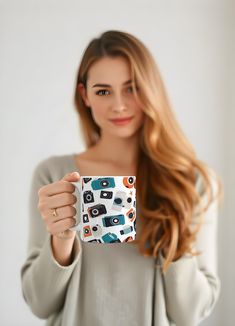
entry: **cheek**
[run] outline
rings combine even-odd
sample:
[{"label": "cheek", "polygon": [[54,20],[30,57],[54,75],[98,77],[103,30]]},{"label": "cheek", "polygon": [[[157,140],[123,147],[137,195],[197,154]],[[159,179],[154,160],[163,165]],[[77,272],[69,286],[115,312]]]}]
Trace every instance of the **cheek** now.
[{"label": "cheek", "polygon": [[145,114],[142,109],[138,109],[138,110],[137,114],[139,123],[142,124],[143,123],[145,118]]},{"label": "cheek", "polygon": [[91,102],[91,109],[93,118],[98,125],[100,125],[100,123],[103,119],[105,116],[105,110],[103,105],[97,103],[93,104]]},{"label": "cheek", "polygon": [[90,101],[91,106],[93,111],[95,115],[102,115],[104,113],[105,109],[104,101],[101,100],[103,99],[96,96],[95,98],[95,96],[91,96]]}]

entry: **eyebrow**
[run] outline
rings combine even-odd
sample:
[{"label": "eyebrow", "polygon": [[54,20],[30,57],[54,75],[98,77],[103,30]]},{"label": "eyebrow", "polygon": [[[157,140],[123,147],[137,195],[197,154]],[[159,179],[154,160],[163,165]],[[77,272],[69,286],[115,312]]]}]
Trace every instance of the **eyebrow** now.
[{"label": "eyebrow", "polygon": [[[93,88],[94,87],[111,87],[111,85],[107,84],[95,84],[91,87]],[[131,79],[126,81],[122,84],[125,85],[129,84],[133,81]]]}]

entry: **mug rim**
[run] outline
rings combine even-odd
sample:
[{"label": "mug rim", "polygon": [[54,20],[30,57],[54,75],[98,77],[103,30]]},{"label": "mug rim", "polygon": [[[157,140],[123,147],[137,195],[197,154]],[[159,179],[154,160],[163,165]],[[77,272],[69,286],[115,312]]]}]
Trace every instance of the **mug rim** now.
[{"label": "mug rim", "polygon": [[87,175],[80,175],[80,177],[114,177],[112,178],[121,177],[136,177],[136,175],[119,175],[121,176],[117,175],[109,175],[111,176],[107,175],[103,176],[104,175],[89,175],[91,176]]}]

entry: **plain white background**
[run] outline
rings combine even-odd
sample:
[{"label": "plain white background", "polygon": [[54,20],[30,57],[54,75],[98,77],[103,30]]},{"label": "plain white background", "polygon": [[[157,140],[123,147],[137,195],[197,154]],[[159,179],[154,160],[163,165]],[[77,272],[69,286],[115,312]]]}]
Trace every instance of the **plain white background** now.
[{"label": "plain white background", "polygon": [[32,315],[21,294],[20,269],[26,257],[26,247],[28,232],[28,202],[29,186],[33,169],[39,161],[49,156],[83,151],[84,147],[78,127],[78,120],[73,105],[73,95],[76,72],[83,50],[92,38],[109,29],[119,29],[132,33],[142,40],[154,55],[167,88],[173,108],[186,134],[194,146],[199,158],[212,166],[223,179],[225,187],[225,204],[219,215],[218,249],[219,257],[219,271],[222,283],[221,297],[212,315],[201,324],[208,326],[231,326],[235,324],[234,309],[235,274],[234,251],[235,224],[233,218],[235,208],[234,194],[235,174],[234,170],[235,160],[234,142],[235,136],[235,115],[234,111],[235,97],[233,91],[235,70],[234,65],[235,18],[233,1],[202,0],[158,1],[129,0],[112,2],[108,0],[89,1],[15,1],[0,1],[0,81],[1,95],[0,99],[1,171],[0,203],[1,213],[0,243],[1,259],[0,280],[1,284],[0,299],[1,305],[0,324],[6,326],[43,325],[45,322]]}]

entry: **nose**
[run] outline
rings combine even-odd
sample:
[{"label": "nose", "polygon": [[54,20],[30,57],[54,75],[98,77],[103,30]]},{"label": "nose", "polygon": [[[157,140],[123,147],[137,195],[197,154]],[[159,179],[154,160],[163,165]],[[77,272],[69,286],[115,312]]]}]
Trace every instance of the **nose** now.
[{"label": "nose", "polygon": [[127,107],[121,95],[117,94],[115,97],[114,102],[112,104],[112,111],[115,112],[122,112],[126,110],[127,108]]}]

